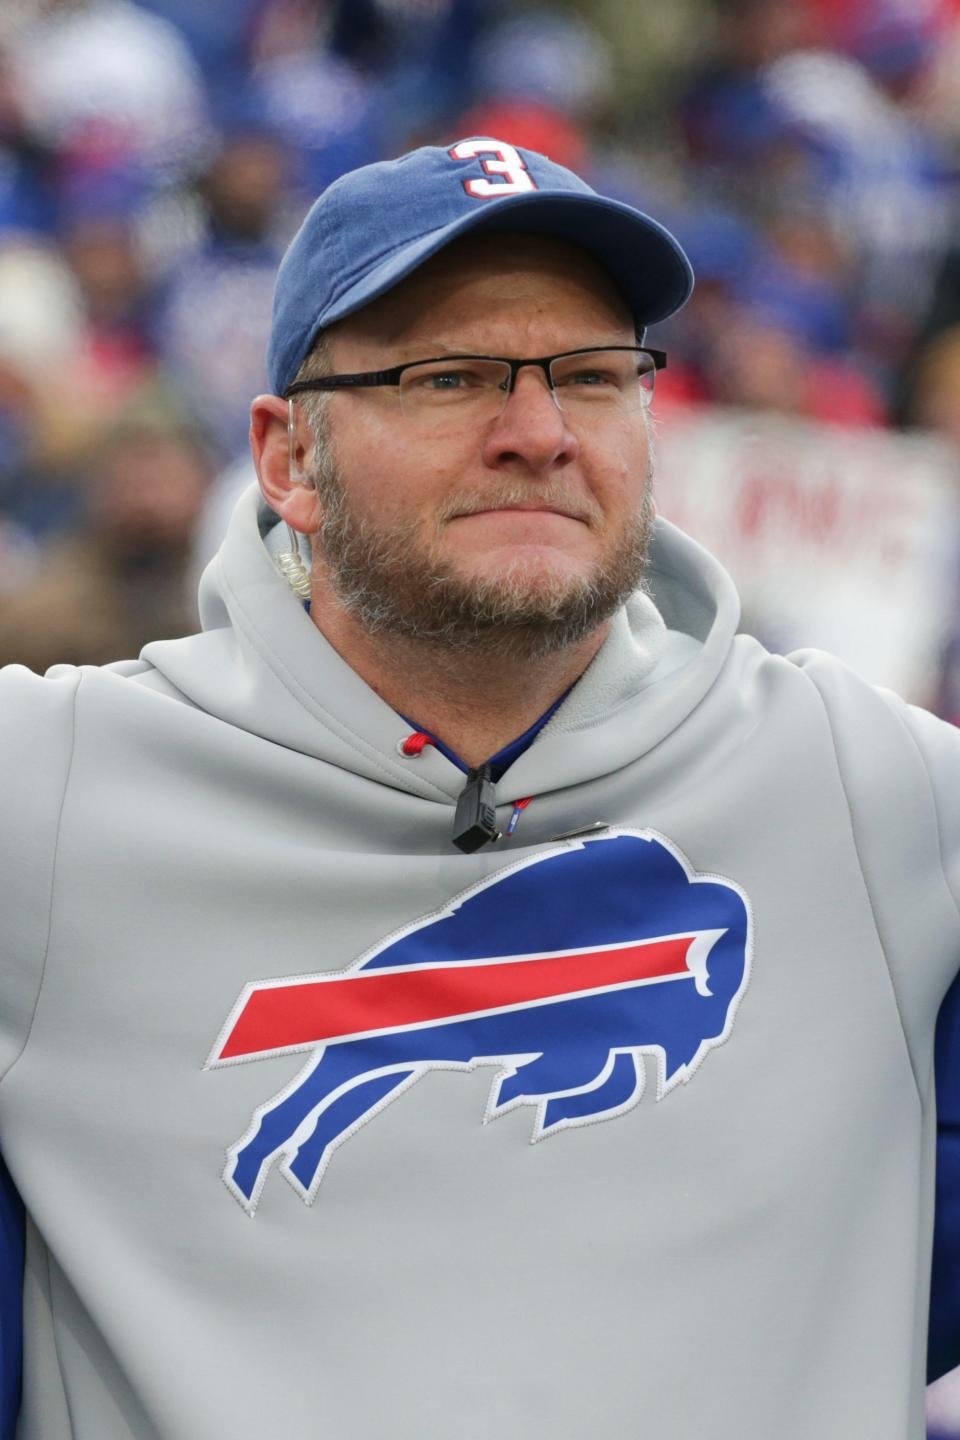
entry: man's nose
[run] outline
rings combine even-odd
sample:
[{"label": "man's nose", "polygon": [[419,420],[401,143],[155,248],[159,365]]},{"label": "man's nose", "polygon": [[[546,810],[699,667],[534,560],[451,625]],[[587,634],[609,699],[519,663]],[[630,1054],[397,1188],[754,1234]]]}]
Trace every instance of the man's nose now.
[{"label": "man's nose", "polygon": [[573,460],[578,453],[579,443],[542,370],[533,365],[520,370],[502,411],[488,432],[484,445],[484,462],[493,468],[520,461],[536,473]]}]

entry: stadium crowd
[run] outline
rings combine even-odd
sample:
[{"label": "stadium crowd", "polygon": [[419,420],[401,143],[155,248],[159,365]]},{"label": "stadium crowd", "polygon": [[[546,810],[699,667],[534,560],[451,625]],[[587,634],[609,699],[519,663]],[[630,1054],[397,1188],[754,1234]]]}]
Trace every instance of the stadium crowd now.
[{"label": "stadium crowd", "polygon": [[[670,330],[671,365],[659,395],[659,413],[694,404],[733,405],[850,426],[925,426],[960,444],[960,243],[954,202],[960,80],[960,7],[948,0],[684,0],[675,6],[574,5],[524,8],[491,0],[219,0],[196,7],[181,0],[14,0],[0,15],[0,658],[43,667],[57,659],[107,661],[157,634],[190,628],[196,566],[210,551],[226,501],[244,481],[248,397],[264,384],[262,349],[277,258],[311,198],[342,171],[421,142],[485,132],[550,153],[607,191],[664,218],[687,246],[698,274],[696,298]],[[940,712],[960,715],[960,661],[945,655]]]},{"label": "stadium crowd", "polygon": [[[732,406],[842,426],[934,431],[960,460],[960,0],[677,0],[649,7],[606,0],[528,5],[508,0],[5,0],[0,14],[0,663],[107,662],[193,628],[196,575],[217,544],[227,507],[252,474],[245,454],[249,397],[266,387],[263,354],[276,262],[312,198],[343,171],[412,147],[482,133],[542,151],[668,224],[688,249],[699,279],[693,301],[669,329],[670,364],[657,393],[661,417],[695,406]],[[945,638],[935,709],[960,723],[960,623]],[[940,1401],[938,1423],[949,1424],[949,1401]]]}]

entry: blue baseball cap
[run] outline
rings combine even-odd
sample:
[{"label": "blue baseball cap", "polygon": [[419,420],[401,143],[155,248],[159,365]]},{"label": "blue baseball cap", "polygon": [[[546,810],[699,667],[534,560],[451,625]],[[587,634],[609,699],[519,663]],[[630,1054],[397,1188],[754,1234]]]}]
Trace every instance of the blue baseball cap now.
[{"label": "blue baseball cap", "polygon": [[273,392],[284,395],[320,331],[383,295],[441,249],[465,234],[504,230],[547,234],[572,241],[594,256],[609,273],[641,329],[674,313],[686,302],[693,288],[693,269],[678,242],[662,225],[628,205],[600,195],[571,171],[536,153],[487,137],[473,137],[445,147],[423,147],[395,159],[363,166],[340,177],[314,202],[283,258],[277,278],[267,364]]}]

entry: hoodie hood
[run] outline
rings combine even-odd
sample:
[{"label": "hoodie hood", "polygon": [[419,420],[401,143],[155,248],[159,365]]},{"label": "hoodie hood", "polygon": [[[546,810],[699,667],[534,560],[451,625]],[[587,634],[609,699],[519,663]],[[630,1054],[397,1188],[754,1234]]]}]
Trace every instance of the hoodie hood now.
[{"label": "hoodie hood", "polygon": [[[363,681],[323,637],[279,573],[272,554],[282,530],[264,517],[255,485],[240,498],[220,551],[202,575],[199,598],[203,635],[148,644],[141,657],[182,698],[206,712],[249,733],[422,798],[455,802],[463,787],[463,773],[433,747],[412,762],[397,748],[410,731],[405,721]],[[616,616],[602,648],[532,746],[508,769],[498,787],[499,798],[542,793],[610,773],[654,746],[696,706],[713,683],[729,651],[740,613],[735,587],[716,560],[662,518],[656,524],[648,574],[649,594],[638,592]],[[570,734],[582,735],[584,744],[570,746]]]}]

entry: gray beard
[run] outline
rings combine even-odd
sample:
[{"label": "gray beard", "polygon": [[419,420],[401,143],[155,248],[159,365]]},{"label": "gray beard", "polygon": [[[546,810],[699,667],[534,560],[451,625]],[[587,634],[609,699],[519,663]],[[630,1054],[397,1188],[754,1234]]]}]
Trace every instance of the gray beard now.
[{"label": "gray beard", "polygon": [[[314,560],[322,560],[328,581],[344,607],[370,635],[415,640],[446,651],[496,652],[500,656],[531,659],[556,653],[585,639],[610,618],[643,583],[655,510],[649,482],[638,511],[603,564],[587,577],[532,577],[529,563],[521,558],[495,578],[466,578],[451,571],[450,565],[420,541],[415,522],[383,530],[354,514],[330,449],[321,446],[314,476],[324,518],[313,540]],[[495,491],[495,504],[508,506],[530,500],[530,486],[507,483]],[[445,520],[477,508],[476,497],[453,497],[438,515],[438,530]],[[597,506],[587,519],[596,527],[607,523]],[[539,488],[538,497],[551,504],[549,489]],[[492,504],[494,494],[484,494],[483,509]]]}]

